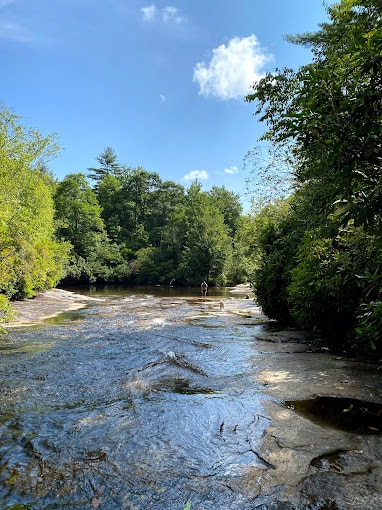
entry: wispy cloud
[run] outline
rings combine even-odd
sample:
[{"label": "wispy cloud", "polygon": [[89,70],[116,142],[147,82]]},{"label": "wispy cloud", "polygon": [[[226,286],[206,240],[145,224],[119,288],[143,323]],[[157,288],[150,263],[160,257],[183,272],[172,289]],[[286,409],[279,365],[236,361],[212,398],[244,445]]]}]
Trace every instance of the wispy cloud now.
[{"label": "wispy cloud", "polygon": [[24,43],[33,41],[35,38],[31,32],[21,25],[19,24],[3,20],[0,20],[0,38],[3,39],[12,40],[18,42]]},{"label": "wispy cloud", "polygon": [[208,174],[206,170],[193,170],[188,173],[189,174],[184,175],[183,180],[188,181],[192,181],[197,179],[200,180],[207,180],[208,178]]},{"label": "wispy cloud", "polygon": [[225,168],[224,171],[225,174],[234,175],[238,173],[239,171],[239,169],[235,166],[230,166],[232,167]]},{"label": "wispy cloud", "polygon": [[151,5],[147,7],[141,8],[141,10],[143,17],[144,21],[149,22],[153,21],[156,15],[156,10],[157,12],[156,6],[153,4],[151,4]]},{"label": "wispy cloud", "polygon": [[149,6],[141,8],[141,11],[143,16],[143,20],[147,22],[152,22],[157,19],[159,19],[165,23],[170,23],[179,24],[183,22],[184,18],[180,15],[179,11],[176,7],[172,6],[168,6],[158,9],[154,3]]},{"label": "wispy cloud", "polygon": [[166,96],[162,94],[160,94],[160,102],[162,103],[166,102]]},{"label": "wispy cloud", "polygon": [[178,24],[183,22],[184,21],[183,17],[179,15],[179,12],[177,8],[172,6],[168,6],[163,8],[161,12],[163,21],[166,23],[174,23]]},{"label": "wispy cloud", "polygon": [[262,78],[264,65],[273,58],[260,47],[257,37],[253,34],[244,38],[236,37],[230,40],[226,47],[224,43],[213,50],[211,59],[209,63],[201,62],[197,63],[194,69],[193,81],[199,84],[199,94],[207,96],[213,96],[225,100],[240,98],[248,94],[253,83]]},{"label": "wispy cloud", "polygon": [[37,40],[37,36],[33,33],[14,11],[13,5],[17,3],[16,0],[0,0],[0,39],[12,41],[20,43],[29,43]]}]

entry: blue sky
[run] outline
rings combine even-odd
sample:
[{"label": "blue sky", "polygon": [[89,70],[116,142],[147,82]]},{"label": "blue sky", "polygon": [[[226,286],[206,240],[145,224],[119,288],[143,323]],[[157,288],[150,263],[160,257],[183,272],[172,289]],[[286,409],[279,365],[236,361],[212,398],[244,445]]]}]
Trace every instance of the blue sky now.
[{"label": "blue sky", "polygon": [[108,145],[114,149],[120,163],[158,173],[163,180],[172,180],[187,187],[197,177],[207,191],[213,185],[224,186],[244,197],[247,168],[243,168],[244,157],[255,145],[264,128],[254,116],[255,105],[243,101],[253,81],[277,67],[298,67],[310,61],[312,56],[308,50],[286,42],[283,36],[317,30],[328,18],[322,0],[100,0],[0,0],[1,87],[0,102],[19,115],[24,126],[36,128],[45,135],[56,133],[62,150],[57,158],[50,161],[49,167],[60,181],[67,173],[82,172],[97,164],[96,158]]}]

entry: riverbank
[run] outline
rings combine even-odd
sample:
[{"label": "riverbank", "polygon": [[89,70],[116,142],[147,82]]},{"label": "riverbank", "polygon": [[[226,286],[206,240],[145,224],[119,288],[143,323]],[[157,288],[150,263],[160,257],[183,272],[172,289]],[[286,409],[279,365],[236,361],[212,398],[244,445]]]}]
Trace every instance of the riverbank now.
[{"label": "riverbank", "polygon": [[[37,294],[34,298],[22,301],[17,301],[12,303],[13,308],[16,313],[14,320],[2,326],[6,328],[32,325],[40,322],[46,319],[57,316],[61,313],[86,307],[91,302],[98,299],[87,296],[66,290],[54,288]],[[252,290],[249,284],[241,284],[229,288],[229,292],[233,294],[247,294],[250,298]]]},{"label": "riverbank", "polygon": [[18,301],[11,303],[16,314],[15,319],[7,324],[3,324],[3,327],[7,328],[19,326],[26,326],[35,324],[64,312],[80,309],[86,307],[88,303],[95,299],[83,295],[77,294],[73,292],[61,289],[51,289],[37,294],[34,298],[22,301]]}]

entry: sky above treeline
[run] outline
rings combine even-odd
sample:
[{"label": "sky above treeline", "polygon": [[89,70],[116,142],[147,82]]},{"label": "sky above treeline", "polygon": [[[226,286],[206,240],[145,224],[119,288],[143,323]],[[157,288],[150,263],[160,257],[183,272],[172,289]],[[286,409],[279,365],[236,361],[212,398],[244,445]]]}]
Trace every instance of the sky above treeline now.
[{"label": "sky above treeline", "polygon": [[49,162],[50,169],[60,181],[69,173],[84,172],[97,165],[96,159],[108,145],[113,148],[120,163],[133,168],[140,167],[159,174],[162,180],[172,180],[187,187],[197,178],[206,190],[214,186],[224,186],[246,199],[246,181],[251,165],[246,155],[256,145],[265,128],[254,115],[255,103],[245,103],[244,97],[252,91],[251,85],[269,71],[285,67],[297,68],[311,61],[310,50],[286,42],[284,36],[319,30],[319,24],[328,20],[323,0],[172,0],[164,1],[114,0],[0,0],[0,32],[2,84],[0,90],[0,102],[19,116],[21,125],[36,128],[45,135],[56,133],[62,149],[58,157]]}]

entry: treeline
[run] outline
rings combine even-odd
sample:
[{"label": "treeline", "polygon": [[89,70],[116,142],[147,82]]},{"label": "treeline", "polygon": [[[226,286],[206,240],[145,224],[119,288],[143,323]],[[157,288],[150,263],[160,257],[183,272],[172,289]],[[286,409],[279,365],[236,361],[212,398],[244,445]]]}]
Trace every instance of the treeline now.
[{"label": "treeline", "polygon": [[258,300],[268,317],[327,335],[336,347],[374,352],[378,360],[382,353],[382,84],[382,3],[378,0],[345,0],[328,8],[330,23],[321,24],[319,32],[289,38],[291,42],[311,48],[314,57],[312,62],[296,71],[285,69],[266,75],[246,101],[256,101],[258,114],[269,128],[262,138],[273,146],[293,169],[294,190],[289,198],[269,205],[256,216],[257,236],[256,252],[259,262],[253,281]]},{"label": "treeline", "polygon": [[171,181],[163,181],[157,173],[149,172],[142,168],[131,168],[119,164],[113,148],[107,147],[97,159],[99,167],[89,169],[88,177],[83,173],[70,174],[57,184],[54,194],[55,214],[58,240],[70,243],[72,249],[63,282],[108,282],[132,284],[169,284],[171,280],[177,285],[199,285],[204,278],[214,285],[234,284],[247,280],[250,272],[250,260],[245,245],[241,240],[242,211],[239,196],[221,187],[214,187],[208,192],[202,190],[201,184],[195,181],[186,191],[183,186]]},{"label": "treeline", "polygon": [[3,106],[0,113],[0,307],[3,320],[9,317],[9,301],[33,297],[37,292],[58,285],[99,283],[134,284],[198,285],[205,278],[213,285],[235,284],[247,280],[251,272],[251,260],[245,239],[247,221],[243,216],[239,196],[223,187],[214,187],[208,192],[202,190],[201,184],[196,181],[187,189],[171,181],[162,181],[158,174],[120,164],[113,149],[108,146],[97,159],[98,167],[86,169],[84,173],[70,173],[59,182],[48,169],[49,158],[56,155],[59,149],[53,136],[43,137],[37,130],[27,130],[20,125],[18,117]]}]

